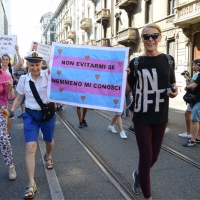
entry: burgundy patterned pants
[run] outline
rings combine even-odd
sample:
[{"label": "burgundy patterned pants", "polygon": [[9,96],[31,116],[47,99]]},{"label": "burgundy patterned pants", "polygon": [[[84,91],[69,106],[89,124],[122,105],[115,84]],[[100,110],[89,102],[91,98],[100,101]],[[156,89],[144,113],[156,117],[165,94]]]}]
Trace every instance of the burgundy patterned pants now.
[{"label": "burgundy patterned pants", "polygon": [[10,167],[8,166],[12,165],[13,156],[12,153],[12,148],[7,136],[7,117],[5,117],[2,113],[2,109],[6,107],[4,106],[0,106],[0,149],[6,165],[6,166]]}]

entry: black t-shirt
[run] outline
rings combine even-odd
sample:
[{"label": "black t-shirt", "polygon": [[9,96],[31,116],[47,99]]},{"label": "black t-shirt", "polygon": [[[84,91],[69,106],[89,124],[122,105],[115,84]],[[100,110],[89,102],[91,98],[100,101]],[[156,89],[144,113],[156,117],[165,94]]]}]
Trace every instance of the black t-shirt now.
[{"label": "black t-shirt", "polygon": [[141,124],[163,124],[168,122],[168,116],[169,98],[165,96],[165,91],[169,86],[171,84],[175,83],[174,64],[174,59],[172,56],[171,58],[173,62],[173,67],[170,67],[168,60],[165,54],[161,54],[153,57],[140,56],[138,60],[139,63],[137,73],[135,77],[134,68],[134,59],[130,62],[129,66],[132,72],[128,76],[128,82],[132,90],[134,88],[136,89],[135,100],[135,104],[133,122]]}]

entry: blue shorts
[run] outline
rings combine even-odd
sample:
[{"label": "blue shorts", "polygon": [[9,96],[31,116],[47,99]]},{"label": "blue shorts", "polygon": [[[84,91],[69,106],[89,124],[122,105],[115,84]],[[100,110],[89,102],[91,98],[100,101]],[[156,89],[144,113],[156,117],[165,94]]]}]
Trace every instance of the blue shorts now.
[{"label": "blue shorts", "polygon": [[191,120],[193,121],[200,122],[200,102],[198,102],[192,107]]},{"label": "blue shorts", "polygon": [[116,117],[117,116],[120,116],[124,113],[122,112],[115,112]]},{"label": "blue shorts", "polygon": [[[56,116],[53,117],[49,120],[45,122],[38,122],[33,119],[27,112],[25,112],[22,117],[23,117],[24,125],[24,138],[25,136],[26,143],[31,142],[36,142],[38,138],[39,132],[40,127],[43,135],[43,139],[48,142],[52,142],[54,138],[54,131],[56,119]],[[40,120],[42,115],[42,113],[39,113],[34,111],[28,110],[28,111],[35,119]]]}]

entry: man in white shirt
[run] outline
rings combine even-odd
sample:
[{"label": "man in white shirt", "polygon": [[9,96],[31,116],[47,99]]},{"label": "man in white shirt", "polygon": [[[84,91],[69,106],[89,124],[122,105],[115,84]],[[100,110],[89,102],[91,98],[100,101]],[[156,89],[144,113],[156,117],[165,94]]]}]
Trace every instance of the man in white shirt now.
[{"label": "man in white shirt", "polygon": [[47,93],[48,75],[47,69],[46,71],[41,70],[42,66],[42,62],[43,58],[38,53],[34,51],[29,53],[25,58],[27,60],[27,64],[30,72],[26,75],[22,75],[19,80],[17,87],[17,96],[14,102],[11,110],[14,112],[19,106],[24,95],[25,95],[25,113],[22,115],[24,123],[24,134],[26,142],[26,154],[25,158],[28,177],[29,182],[25,193],[23,198],[33,198],[34,194],[37,190],[36,184],[34,179],[35,163],[35,156],[37,148],[37,140],[39,133],[40,128],[43,135],[43,139],[46,144],[46,152],[44,156],[44,160],[46,161],[46,168],[49,170],[53,169],[54,165],[52,159],[51,154],[54,144],[54,132],[56,117],[54,111],[51,118],[47,121],[41,121],[44,113],[38,102],[32,93],[36,94],[31,86],[35,85],[34,86],[42,102],[41,104],[44,106],[48,103]]}]

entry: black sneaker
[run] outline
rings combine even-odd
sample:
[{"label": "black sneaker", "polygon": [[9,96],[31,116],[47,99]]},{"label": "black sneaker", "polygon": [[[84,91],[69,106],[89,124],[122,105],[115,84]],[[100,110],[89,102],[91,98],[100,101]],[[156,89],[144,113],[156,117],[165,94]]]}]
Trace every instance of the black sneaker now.
[{"label": "black sneaker", "polygon": [[79,124],[79,128],[83,128],[83,123],[81,121]]},{"label": "black sneaker", "polygon": [[134,171],[132,175],[134,183],[133,182],[133,186],[132,189],[135,194],[139,195],[140,191],[140,184],[139,180],[138,171],[136,171],[138,170]]},{"label": "black sneaker", "polygon": [[182,145],[185,147],[191,147],[197,144],[196,143],[196,142],[191,141],[193,140],[188,140],[188,142]]},{"label": "black sneaker", "polygon": [[200,145],[200,139],[197,139],[196,137],[196,143],[199,143]]},{"label": "black sneaker", "polygon": [[86,121],[87,120],[82,120],[83,125],[87,127],[88,125]]},{"label": "black sneaker", "polygon": [[11,134],[9,133],[7,137],[10,141],[11,138]]},{"label": "black sneaker", "polygon": [[136,132],[135,131],[134,127],[132,127],[132,124],[128,129],[132,131],[132,132]]}]

